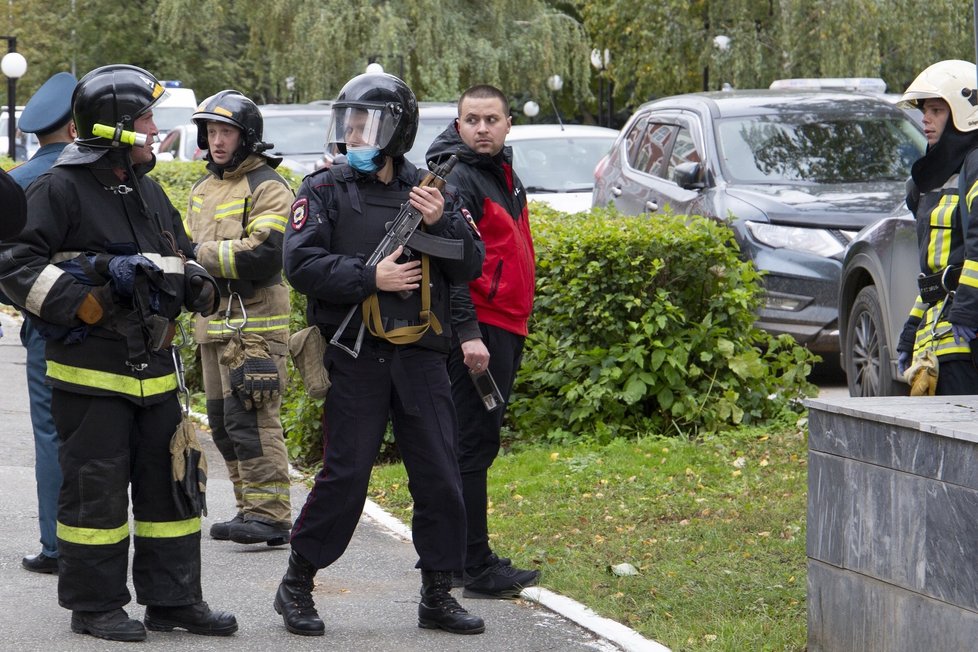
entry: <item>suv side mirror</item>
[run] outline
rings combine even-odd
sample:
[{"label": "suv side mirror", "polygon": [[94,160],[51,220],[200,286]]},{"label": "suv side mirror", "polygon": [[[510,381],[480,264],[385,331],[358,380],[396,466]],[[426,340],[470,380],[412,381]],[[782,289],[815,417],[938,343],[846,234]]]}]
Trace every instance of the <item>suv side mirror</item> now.
[{"label": "suv side mirror", "polygon": [[683,188],[688,190],[701,189],[707,187],[703,178],[703,171],[701,162],[684,162],[675,167],[673,173],[673,181]]}]

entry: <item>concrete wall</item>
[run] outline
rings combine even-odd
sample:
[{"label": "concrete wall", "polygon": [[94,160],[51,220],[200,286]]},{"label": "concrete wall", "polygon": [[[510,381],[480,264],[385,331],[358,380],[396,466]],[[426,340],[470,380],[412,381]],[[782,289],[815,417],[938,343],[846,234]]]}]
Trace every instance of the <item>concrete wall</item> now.
[{"label": "concrete wall", "polygon": [[951,397],[809,400],[809,486],[807,523],[809,652],[978,651],[978,397]]}]

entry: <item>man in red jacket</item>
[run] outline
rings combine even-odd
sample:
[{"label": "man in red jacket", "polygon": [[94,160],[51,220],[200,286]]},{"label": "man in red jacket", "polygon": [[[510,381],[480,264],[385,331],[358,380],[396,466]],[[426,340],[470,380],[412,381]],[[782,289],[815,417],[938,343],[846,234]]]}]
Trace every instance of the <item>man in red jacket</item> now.
[{"label": "man in red jacket", "polygon": [[[512,150],[504,144],[511,125],[508,102],[501,90],[489,85],[477,85],[464,92],[459,101],[458,116],[429,148],[426,159],[441,162],[454,152],[460,160],[447,180],[458,188],[465,216],[476,224],[487,249],[481,277],[466,286],[452,288],[452,323],[455,336],[448,363],[459,426],[459,459],[467,521],[467,545],[463,596],[471,598],[512,598],[538,581],[539,571],[518,569],[506,558],[499,558],[489,547],[487,520],[487,473],[499,451],[503,415],[520,363],[534,296],[535,266],[525,190],[512,167]],[[489,412],[470,376],[488,370],[498,386],[503,405]]]}]

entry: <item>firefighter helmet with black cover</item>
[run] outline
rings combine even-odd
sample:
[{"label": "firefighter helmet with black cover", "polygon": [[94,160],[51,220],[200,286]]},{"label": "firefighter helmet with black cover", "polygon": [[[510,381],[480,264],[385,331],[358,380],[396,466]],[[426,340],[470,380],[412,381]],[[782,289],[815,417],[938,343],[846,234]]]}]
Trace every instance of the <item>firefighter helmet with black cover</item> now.
[{"label": "firefighter helmet with black cover", "polygon": [[912,106],[920,109],[924,100],[931,98],[941,98],[949,105],[954,127],[959,131],[968,132],[978,129],[978,81],[975,64],[961,60],[945,60],[931,65],[919,74],[905,91],[898,104],[902,106]]},{"label": "firefighter helmet with black cover", "polygon": [[167,95],[165,89],[153,75],[142,68],[125,64],[113,64],[94,69],[83,77],[75,88],[72,97],[72,113],[77,132],[76,142],[81,145],[104,148],[127,148],[131,146],[121,141],[94,135],[93,125],[100,124],[127,131],[134,131],[134,122]]},{"label": "firefighter helmet with black cover", "polygon": [[242,148],[248,153],[260,153],[271,148],[272,144],[263,142],[263,118],[259,109],[253,101],[237,90],[227,89],[210,96],[201,102],[192,116],[192,121],[197,125],[197,145],[202,150],[208,149],[207,122],[219,122],[232,125],[242,131]]},{"label": "firefighter helmet with black cover", "polygon": [[336,143],[342,153],[347,154],[347,145],[374,147],[382,154],[393,157],[403,156],[413,145],[418,129],[418,104],[413,91],[398,77],[385,73],[364,73],[353,78],[344,85],[332,107],[332,121],[327,133],[329,143]]}]

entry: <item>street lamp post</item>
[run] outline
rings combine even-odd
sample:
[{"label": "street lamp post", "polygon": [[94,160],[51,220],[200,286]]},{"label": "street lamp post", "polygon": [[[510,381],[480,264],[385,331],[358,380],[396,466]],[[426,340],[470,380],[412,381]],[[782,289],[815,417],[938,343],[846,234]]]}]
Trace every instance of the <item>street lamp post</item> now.
[{"label": "street lamp post", "polygon": [[16,160],[16,80],[26,72],[27,66],[26,60],[20,53],[16,52],[16,36],[0,36],[8,42],[8,52],[0,61],[0,68],[8,80],[8,155],[12,160]]},{"label": "street lamp post", "polygon": [[610,63],[610,53],[608,49],[601,50],[597,49],[593,49],[591,53],[590,60],[593,67],[598,71],[599,77],[598,123],[598,126],[611,126],[613,109],[612,88],[610,79],[608,83],[607,94],[607,125],[605,125],[602,113],[604,108],[605,98],[605,72],[608,68]]}]

